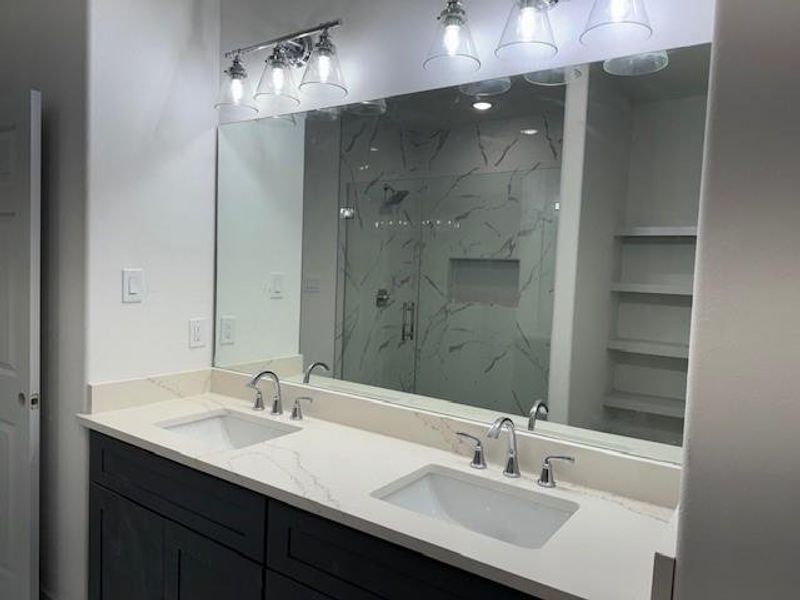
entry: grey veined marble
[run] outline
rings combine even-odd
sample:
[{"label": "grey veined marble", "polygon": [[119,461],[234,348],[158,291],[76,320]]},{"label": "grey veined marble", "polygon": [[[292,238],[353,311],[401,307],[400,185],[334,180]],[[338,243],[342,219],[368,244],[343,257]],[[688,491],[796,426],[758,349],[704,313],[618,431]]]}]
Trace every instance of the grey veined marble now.
[{"label": "grey veined marble", "polygon": [[[417,130],[386,118],[347,118],[343,121],[340,204],[355,209],[355,218],[340,221],[339,250],[340,305],[337,320],[338,355],[336,369],[344,379],[456,401],[504,412],[525,414],[536,399],[547,394],[560,176],[561,116],[538,115],[541,135],[527,136],[519,133],[532,119],[491,121],[451,129]],[[403,339],[403,305],[415,305],[414,339]],[[388,299],[383,306],[376,305],[376,294],[382,289],[388,290]],[[465,283],[454,279],[454,268],[460,264]]]}]

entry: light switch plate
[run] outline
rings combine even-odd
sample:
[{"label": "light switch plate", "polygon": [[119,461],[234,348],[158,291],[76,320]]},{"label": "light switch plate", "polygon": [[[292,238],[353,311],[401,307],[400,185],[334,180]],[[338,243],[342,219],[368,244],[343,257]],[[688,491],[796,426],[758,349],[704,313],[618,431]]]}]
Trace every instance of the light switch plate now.
[{"label": "light switch plate", "polygon": [[309,294],[315,294],[320,293],[320,277],[317,275],[309,275],[304,278],[303,285],[303,289],[304,293]]},{"label": "light switch plate", "polygon": [[207,319],[201,318],[189,320],[189,348],[201,348],[206,346],[207,342]]},{"label": "light switch plate", "polygon": [[219,344],[224,346],[235,345],[236,321],[236,317],[232,316],[222,316],[220,320],[219,340]]},{"label": "light switch plate", "polygon": [[284,299],[284,283],[285,277],[284,273],[276,273],[270,273],[269,288],[271,299]]},{"label": "light switch plate", "polygon": [[144,273],[143,269],[135,268],[127,268],[122,270],[122,303],[143,303],[145,292]]}]

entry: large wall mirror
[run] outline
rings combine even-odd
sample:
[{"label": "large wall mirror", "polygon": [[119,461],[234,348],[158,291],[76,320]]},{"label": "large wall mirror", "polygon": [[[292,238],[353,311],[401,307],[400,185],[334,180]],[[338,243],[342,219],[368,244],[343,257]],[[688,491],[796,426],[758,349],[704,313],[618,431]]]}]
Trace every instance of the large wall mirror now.
[{"label": "large wall mirror", "polygon": [[323,360],[332,371],[315,374],[312,384],[488,422],[500,413],[512,415],[523,430],[538,399],[549,404],[549,419],[536,430],[666,460],[680,461],[710,48],[706,45],[657,52],[649,61],[667,61],[666,68],[643,75],[665,64],[600,63],[566,68],[555,81],[552,73],[521,75],[282,117],[222,125],[219,132],[216,366],[249,372],[286,357],[302,355],[305,365]]}]

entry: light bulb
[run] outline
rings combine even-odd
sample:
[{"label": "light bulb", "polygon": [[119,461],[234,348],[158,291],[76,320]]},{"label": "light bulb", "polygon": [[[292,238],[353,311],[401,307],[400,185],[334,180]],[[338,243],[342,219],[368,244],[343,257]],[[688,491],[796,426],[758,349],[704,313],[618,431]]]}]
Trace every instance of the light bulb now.
[{"label": "light bulb", "polygon": [[446,25],[444,36],[444,45],[449,56],[455,56],[460,45],[461,25],[457,23]]},{"label": "light bulb", "polygon": [[477,101],[472,105],[474,109],[482,112],[490,110],[493,106],[492,102],[484,101]]},{"label": "light bulb", "polygon": [[609,13],[612,21],[619,21],[623,20],[626,16],[628,12],[629,8],[629,2],[626,0],[611,0],[609,7]]},{"label": "light bulb", "polygon": [[274,67],[272,71],[272,77],[273,85],[275,93],[279,94],[283,91],[285,83],[285,75],[284,71],[282,67]]},{"label": "light bulb", "polygon": [[236,78],[231,80],[231,97],[235,103],[240,103],[244,96],[244,88],[243,83],[241,79]]},{"label": "light bulb", "polygon": [[329,81],[331,72],[331,60],[329,56],[320,53],[318,65],[319,73],[319,78],[321,83],[326,83]]},{"label": "light bulb", "polygon": [[534,38],[537,26],[537,17],[536,12],[538,9],[533,6],[526,6],[521,8],[517,25],[517,31],[518,37],[522,40],[530,40]]}]

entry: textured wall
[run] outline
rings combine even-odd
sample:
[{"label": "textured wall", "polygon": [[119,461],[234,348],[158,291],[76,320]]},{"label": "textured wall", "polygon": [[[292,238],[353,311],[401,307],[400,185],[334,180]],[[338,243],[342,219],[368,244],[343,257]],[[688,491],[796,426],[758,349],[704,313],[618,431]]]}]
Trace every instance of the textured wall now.
[{"label": "textured wall", "polygon": [[796,312],[800,303],[800,217],[798,156],[800,88],[797,72],[799,3],[789,0],[755,4],[747,0],[727,0],[718,3],[701,208],[688,400],[689,412],[677,568],[677,597],[681,600],[794,598],[798,596],[797,545],[800,533],[797,509],[800,504],[800,413],[798,363],[800,352],[800,321]]}]

